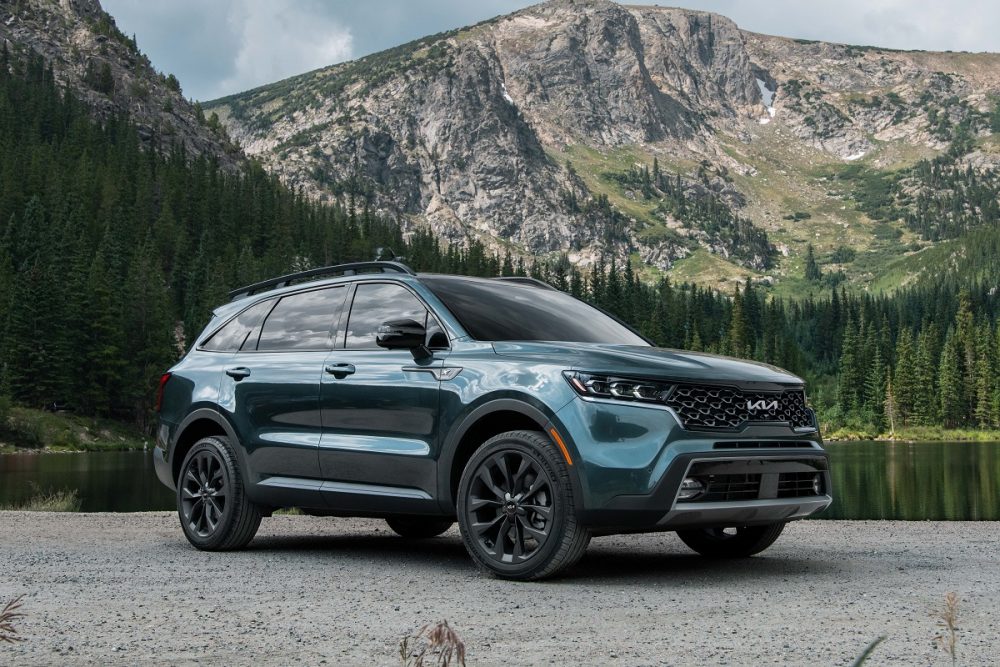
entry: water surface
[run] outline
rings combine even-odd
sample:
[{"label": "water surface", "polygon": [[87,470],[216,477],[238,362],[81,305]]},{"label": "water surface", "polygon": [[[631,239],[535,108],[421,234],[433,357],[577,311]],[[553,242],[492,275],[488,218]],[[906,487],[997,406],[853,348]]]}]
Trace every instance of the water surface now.
[{"label": "water surface", "polygon": [[[835,497],[834,504],[820,517],[831,519],[979,520],[1000,520],[1000,443],[899,443],[851,442],[829,444]],[[81,497],[83,511],[133,511],[170,510],[174,508],[174,495],[160,484],[153,471],[151,452],[106,452],[71,454],[22,454],[0,455],[0,506],[23,502],[34,493],[33,484],[45,489],[76,489]]]}]

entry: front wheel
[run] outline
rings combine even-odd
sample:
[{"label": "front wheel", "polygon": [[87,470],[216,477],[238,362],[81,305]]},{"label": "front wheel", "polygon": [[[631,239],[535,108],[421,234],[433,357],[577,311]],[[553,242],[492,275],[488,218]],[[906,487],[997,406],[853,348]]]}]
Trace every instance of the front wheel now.
[{"label": "front wheel", "polygon": [[236,453],[228,439],[220,436],[202,438],[193,446],[184,459],[177,484],[177,504],[182,530],[191,544],[200,550],[217,551],[240,549],[247,545],[258,530],[262,516],[260,509],[247,498],[237,464]]},{"label": "front wheel", "polygon": [[536,580],[548,577],[578,561],[582,556],[590,539],[590,533],[576,521],[575,502],[567,461],[543,433],[531,431],[513,431],[494,436],[474,453],[463,471],[458,492],[458,518],[465,546],[480,569],[497,577],[516,580]]},{"label": "front wheel", "polygon": [[774,543],[785,527],[785,522],[758,526],[748,526],[724,528],[707,528],[677,531],[678,536],[690,548],[702,555],[717,558],[737,558],[748,557],[763,551]]}]

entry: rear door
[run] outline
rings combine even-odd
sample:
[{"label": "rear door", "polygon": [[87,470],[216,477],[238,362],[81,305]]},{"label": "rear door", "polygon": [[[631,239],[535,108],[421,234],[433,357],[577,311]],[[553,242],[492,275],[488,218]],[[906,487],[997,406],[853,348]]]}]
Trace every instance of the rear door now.
[{"label": "rear door", "polygon": [[319,391],[324,362],[333,344],[333,333],[349,288],[345,286],[334,286],[285,295],[277,301],[226,368],[222,386],[230,392],[233,419],[247,454],[248,470],[251,480],[265,486],[305,488],[319,477],[318,449],[321,433]]},{"label": "rear door", "polygon": [[[325,483],[323,488],[332,506],[345,509],[414,511],[436,507],[432,500],[436,485],[439,380],[434,372],[441,367],[448,338],[423,302],[404,285],[391,282],[358,282],[336,346],[326,361],[321,390],[323,434],[320,444],[320,464]],[[429,345],[439,344],[435,357],[416,362],[408,350],[386,350],[375,345],[378,326],[389,320],[409,318],[426,325]]]}]

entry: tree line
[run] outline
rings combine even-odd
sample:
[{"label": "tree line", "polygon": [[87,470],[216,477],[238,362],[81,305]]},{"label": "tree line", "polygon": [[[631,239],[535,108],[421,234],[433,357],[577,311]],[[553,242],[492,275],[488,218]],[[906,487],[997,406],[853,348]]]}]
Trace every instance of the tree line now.
[{"label": "tree line", "polygon": [[[790,301],[769,296],[765,289],[749,281],[723,291],[662,280],[643,282],[630,262],[612,258],[582,271],[564,257],[526,262],[473,241],[466,249],[444,245],[428,230],[404,237],[397,221],[371,213],[362,194],[351,188],[336,205],[315,203],[251,163],[229,170],[208,157],[191,157],[180,146],[170,150],[144,149],[128,118],[117,117],[98,124],[82,101],[56,83],[52,70],[39,58],[12,58],[4,49],[0,69],[0,393],[30,407],[64,402],[82,413],[117,417],[148,427],[156,378],[173,364],[231,288],[294,270],[372,258],[375,246],[391,246],[417,270],[485,276],[529,274],[618,315],[658,345],[746,357],[788,368],[809,380],[812,400],[826,419],[839,424],[985,426],[1000,423],[1000,340],[997,297],[985,274],[997,275],[990,253],[980,257],[976,273],[943,276],[888,296],[852,295],[841,289]],[[655,168],[649,184],[661,192],[673,188]]]}]

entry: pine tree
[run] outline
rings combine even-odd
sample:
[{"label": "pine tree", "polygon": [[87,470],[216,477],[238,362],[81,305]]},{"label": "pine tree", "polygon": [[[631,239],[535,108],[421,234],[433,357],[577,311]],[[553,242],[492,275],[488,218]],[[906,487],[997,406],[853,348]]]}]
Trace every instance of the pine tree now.
[{"label": "pine tree", "polygon": [[817,282],[823,278],[815,257],[813,245],[808,243],[805,264],[805,279],[813,282]]},{"label": "pine tree", "polygon": [[993,337],[992,332],[986,323],[981,323],[977,329],[976,364],[973,378],[975,397],[973,416],[977,425],[984,428],[990,426],[992,422],[994,385],[996,376],[994,354]]},{"label": "pine tree", "polygon": [[848,316],[844,331],[840,361],[840,375],[838,389],[838,399],[842,409],[851,413],[857,413],[861,407],[860,392],[863,386],[863,370],[861,364],[858,333],[852,318]]},{"label": "pine tree", "polygon": [[887,369],[882,357],[881,351],[876,347],[873,351],[873,359],[872,364],[865,378],[864,394],[865,416],[879,432],[885,428],[885,412]]},{"label": "pine tree", "polygon": [[952,428],[958,426],[963,420],[965,413],[963,397],[963,380],[961,370],[961,358],[958,339],[955,333],[954,327],[948,327],[941,355],[938,375],[939,379],[940,413],[944,426]]},{"label": "pine tree", "polygon": [[740,291],[739,285],[737,285],[734,291],[728,336],[728,354],[739,357],[748,356],[748,330],[744,305],[743,297]]},{"label": "pine tree", "polygon": [[915,353],[912,334],[909,329],[903,329],[899,336],[895,355],[896,359],[896,365],[893,372],[893,378],[895,413],[903,424],[907,424],[912,420],[916,399],[919,389],[916,371]]},{"label": "pine tree", "polygon": [[926,425],[932,425],[938,421],[937,409],[939,405],[936,385],[939,366],[938,356],[936,351],[937,329],[932,323],[921,329],[917,339],[916,362],[914,366],[915,380],[913,387],[913,418],[915,423]]}]

